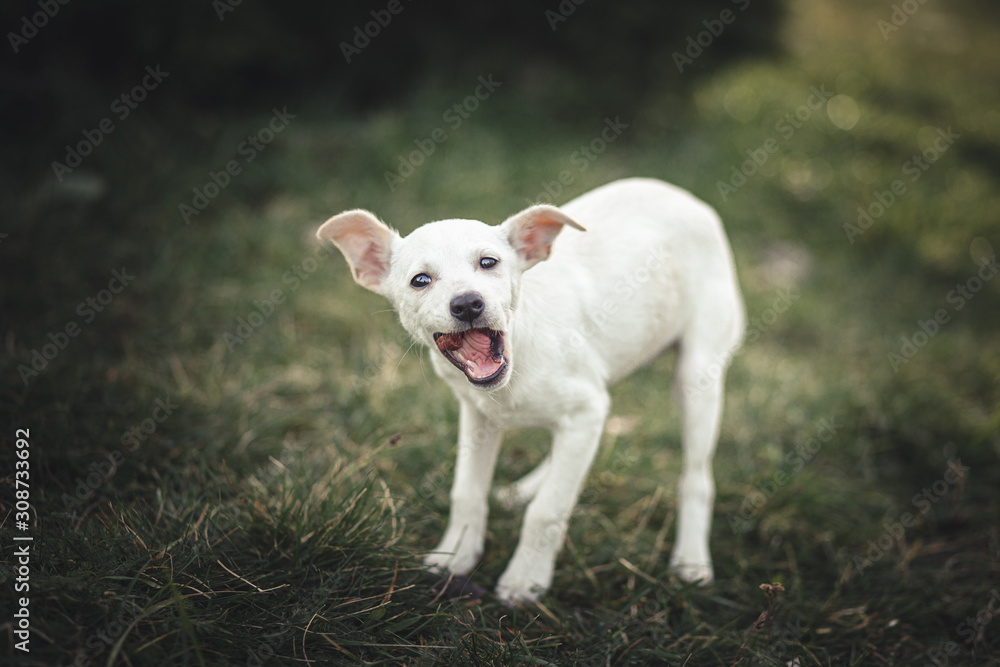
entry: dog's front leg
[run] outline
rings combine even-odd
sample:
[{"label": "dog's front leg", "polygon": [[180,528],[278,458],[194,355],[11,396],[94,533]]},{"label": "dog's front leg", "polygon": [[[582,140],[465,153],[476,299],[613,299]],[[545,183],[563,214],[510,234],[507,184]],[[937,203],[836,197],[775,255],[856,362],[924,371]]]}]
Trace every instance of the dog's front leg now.
[{"label": "dog's front leg", "polygon": [[554,430],[551,456],[543,481],[526,511],[519,542],[511,561],[498,583],[497,596],[507,601],[533,602],[551,586],[556,557],[562,545],[569,519],[599,445],[610,400],[606,394],[594,399],[591,409],[564,417]]},{"label": "dog's front leg", "polygon": [[448,526],[440,543],[434,551],[425,558],[425,564],[435,570],[447,570],[460,575],[469,573],[478,562],[483,552],[485,531],[488,512],[488,497],[502,434],[501,430],[473,406],[462,401],[460,408],[459,437],[457,459],[451,495],[451,505]]}]

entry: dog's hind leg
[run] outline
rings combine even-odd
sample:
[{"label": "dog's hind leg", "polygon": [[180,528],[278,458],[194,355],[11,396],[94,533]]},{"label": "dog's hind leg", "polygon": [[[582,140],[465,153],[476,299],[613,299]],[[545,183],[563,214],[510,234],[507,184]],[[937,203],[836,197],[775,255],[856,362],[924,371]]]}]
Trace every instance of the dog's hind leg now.
[{"label": "dog's hind leg", "polygon": [[682,343],[675,385],[675,394],[682,413],[683,469],[678,489],[678,513],[677,536],[671,559],[671,566],[682,580],[711,582],[713,578],[712,562],[709,547],[709,539],[715,491],[712,469],[712,460],[716,446],[723,403],[724,381],[728,358],[726,354],[713,353],[690,345]]},{"label": "dog's hind leg", "polygon": [[514,509],[525,505],[534,498],[548,473],[551,462],[551,453],[534,469],[526,475],[511,485],[497,489],[496,496],[502,506],[508,509]]}]

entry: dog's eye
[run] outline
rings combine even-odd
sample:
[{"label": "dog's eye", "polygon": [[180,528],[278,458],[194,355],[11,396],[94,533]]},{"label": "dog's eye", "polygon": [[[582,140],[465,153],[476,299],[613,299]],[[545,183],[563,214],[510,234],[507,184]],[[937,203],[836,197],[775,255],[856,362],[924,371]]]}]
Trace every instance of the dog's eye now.
[{"label": "dog's eye", "polygon": [[417,289],[421,289],[431,284],[432,280],[430,276],[424,273],[421,273],[416,275],[411,279],[410,283],[411,287]]},{"label": "dog's eye", "polygon": [[484,257],[480,259],[480,267],[487,270],[494,268],[498,264],[498,260],[494,258],[490,257]]}]

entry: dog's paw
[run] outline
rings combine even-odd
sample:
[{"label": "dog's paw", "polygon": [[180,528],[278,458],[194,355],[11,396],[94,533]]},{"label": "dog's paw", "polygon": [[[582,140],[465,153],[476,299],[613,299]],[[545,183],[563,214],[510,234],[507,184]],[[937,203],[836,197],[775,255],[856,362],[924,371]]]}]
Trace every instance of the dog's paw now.
[{"label": "dog's paw", "polygon": [[501,601],[508,603],[534,603],[548,590],[551,583],[552,573],[540,567],[525,570],[510,568],[502,575],[498,582],[496,594]]},{"label": "dog's paw", "polygon": [[449,572],[449,563],[451,556],[450,554],[432,553],[424,557],[423,563],[426,569],[433,573],[443,575]]},{"label": "dog's paw", "polygon": [[535,603],[546,590],[541,584],[520,582],[516,583],[510,583],[502,582],[497,585],[496,595],[499,600],[510,605],[517,603],[528,604]]},{"label": "dog's paw", "polygon": [[440,574],[452,573],[458,575],[465,575],[472,571],[479,562],[481,554],[473,550],[467,550],[449,551],[445,546],[440,546],[435,551],[427,555],[424,559],[424,564],[426,568],[433,572]]},{"label": "dog's paw", "polygon": [[682,581],[692,583],[698,582],[704,585],[710,584],[714,581],[713,570],[711,563],[676,563],[671,566],[676,576]]}]

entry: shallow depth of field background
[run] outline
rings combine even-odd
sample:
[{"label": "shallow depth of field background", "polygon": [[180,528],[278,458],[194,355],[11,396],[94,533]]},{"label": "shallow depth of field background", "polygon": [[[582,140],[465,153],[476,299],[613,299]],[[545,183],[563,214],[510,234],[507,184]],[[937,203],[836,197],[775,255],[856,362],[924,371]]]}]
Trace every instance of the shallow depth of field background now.
[{"label": "shallow depth of field background", "polygon": [[[1000,279],[994,279],[1000,239],[1000,11],[986,0],[653,2],[511,3],[490,7],[410,2],[328,7],[205,2],[72,2],[28,29],[38,3],[11,3],[3,8],[0,264],[1,607],[16,608],[13,536],[30,535],[30,654],[17,650],[12,617],[0,620],[5,665],[552,664],[979,665],[1000,661]],[[429,220],[461,216],[495,223],[535,201],[560,203],[615,178],[639,175],[677,182],[717,208],[729,231],[750,320],[745,346],[732,365],[716,465],[717,499],[712,545],[718,582],[707,589],[680,585],[669,573],[679,466],[679,418],[671,397],[672,352],[614,388],[612,419],[564,545],[552,591],[536,606],[507,609],[490,596],[449,601],[418,564],[445,526],[458,406],[381,299],[355,285],[343,260],[314,244],[314,229],[333,213],[363,206],[405,233]],[[515,545],[521,515],[495,506],[476,586],[492,589]],[[548,434],[531,430],[509,434],[496,477],[504,483],[526,472],[544,455]],[[16,428],[30,429],[30,526],[14,523]],[[119,100],[147,77],[134,109]],[[759,587],[783,585],[771,602]]]}]

